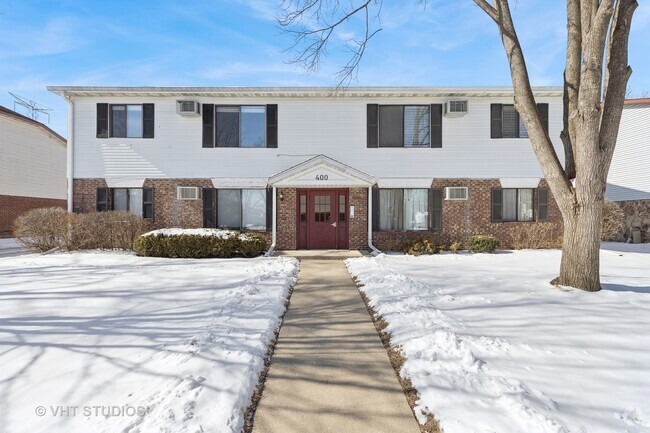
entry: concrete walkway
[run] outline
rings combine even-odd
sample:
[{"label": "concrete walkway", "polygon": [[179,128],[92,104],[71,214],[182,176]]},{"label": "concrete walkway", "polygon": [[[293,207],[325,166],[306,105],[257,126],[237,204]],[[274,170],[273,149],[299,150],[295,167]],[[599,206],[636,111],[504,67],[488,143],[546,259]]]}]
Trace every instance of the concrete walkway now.
[{"label": "concrete walkway", "polygon": [[281,329],[262,396],[254,420],[253,433],[347,433],[358,432],[387,433],[419,433],[417,422],[413,416],[387,355],[356,287],[353,283],[342,260],[302,259],[299,278]]}]

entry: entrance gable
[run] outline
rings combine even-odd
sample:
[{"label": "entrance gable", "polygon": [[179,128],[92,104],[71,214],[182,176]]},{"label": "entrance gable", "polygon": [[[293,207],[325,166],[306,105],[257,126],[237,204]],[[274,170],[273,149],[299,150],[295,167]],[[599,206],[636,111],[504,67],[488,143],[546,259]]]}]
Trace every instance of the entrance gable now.
[{"label": "entrance gable", "polygon": [[269,184],[276,187],[315,188],[370,187],[376,182],[372,176],[323,155],[320,155],[270,177]]}]

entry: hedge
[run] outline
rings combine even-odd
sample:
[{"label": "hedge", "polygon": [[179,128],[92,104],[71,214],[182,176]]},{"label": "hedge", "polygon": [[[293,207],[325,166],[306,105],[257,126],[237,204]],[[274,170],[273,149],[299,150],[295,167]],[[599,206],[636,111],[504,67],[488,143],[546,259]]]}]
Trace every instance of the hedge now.
[{"label": "hedge", "polygon": [[470,251],[483,253],[484,252],[494,252],[500,245],[499,240],[493,236],[489,235],[474,235],[469,238],[468,245]]},{"label": "hedge", "polygon": [[185,234],[181,231],[177,234],[167,234],[154,232],[145,234],[137,238],[134,243],[134,250],[138,256],[177,258],[220,258],[243,257],[256,257],[266,252],[267,242],[265,236],[259,233],[247,233],[215,231],[215,235]]}]

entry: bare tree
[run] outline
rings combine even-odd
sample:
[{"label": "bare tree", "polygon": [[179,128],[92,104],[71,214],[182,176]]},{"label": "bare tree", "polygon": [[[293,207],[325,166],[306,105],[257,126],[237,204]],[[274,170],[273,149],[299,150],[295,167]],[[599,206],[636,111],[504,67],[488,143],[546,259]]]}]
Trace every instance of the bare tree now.
[{"label": "bare tree", "polygon": [[[517,35],[508,0],[473,0],[497,25],[509,63],[514,93],[514,104],[524,123],[534,151],[563,217],[564,233],[560,274],[554,283],[592,291],[600,290],[599,256],[601,220],[607,177],[618,132],[628,80],[632,71],[628,64],[628,44],[632,16],[638,5],[636,0],[567,0],[567,39],[566,66],[564,74],[564,126],[561,136],[564,149],[565,163],[563,167],[540,117],[530,82],[524,55]],[[366,14],[366,39],[356,40],[358,48],[349,64],[340,70],[340,77],[352,77],[351,67],[356,69],[369,39],[376,31],[370,31],[369,8],[381,9],[381,0],[367,0],[354,7],[354,1],[326,0],[286,0],[284,10],[285,14],[280,24],[297,38],[295,48],[302,48],[297,60],[306,59],[317,63],[334,29],[360,11]],[[303,19],[314,24],[313,31],[294,26]],[[304,38],[311,38],[311,44],[301,45]]]}]

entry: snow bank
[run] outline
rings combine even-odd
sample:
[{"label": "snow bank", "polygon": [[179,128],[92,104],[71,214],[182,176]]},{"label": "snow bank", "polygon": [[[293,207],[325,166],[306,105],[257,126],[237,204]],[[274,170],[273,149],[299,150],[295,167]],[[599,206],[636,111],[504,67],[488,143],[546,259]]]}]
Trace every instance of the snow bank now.
[{"label": "snow bank", "polygon": [[127,253],[86,252],[45,256],[33,255],[0,260],[0,430],[10,433],[29,432],[210,432],[239,433],[243,425],[242,411],[248,406],[262,368],[268,345],[279,325],[288,293],[296,278],[298,264],[295,259],[277,258],[231,259],[178,259],[140,258]]},{"label": "snow bank", "polygon": [[446,433],[493,432],[613,432],[650,432],[650,253],[648,247],[627,245],[623,253],[606,244],[601,254],[603,290],[594,294],[573,290],[559,290],[547,283],[556,276],[560,258],[560,251],[520,251],[495,254],[450,254],[422,257],[395,256],[349,259],[347,264],[351,274],[359,279],[374,309],[387,321],[393,344],[401,347],[407,360],[400,374],[410,378],[421,396],[417,409],[421,413],[432,412]]}]

